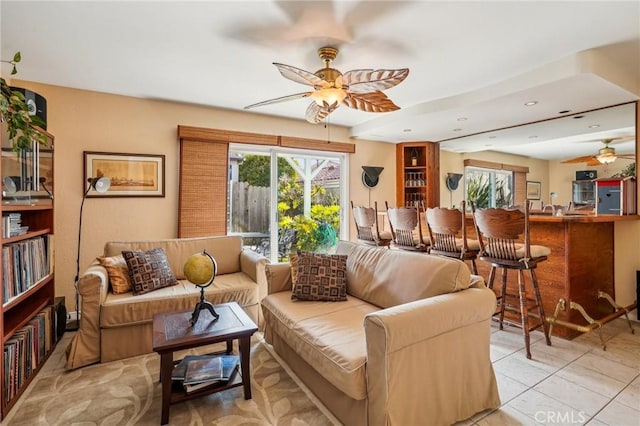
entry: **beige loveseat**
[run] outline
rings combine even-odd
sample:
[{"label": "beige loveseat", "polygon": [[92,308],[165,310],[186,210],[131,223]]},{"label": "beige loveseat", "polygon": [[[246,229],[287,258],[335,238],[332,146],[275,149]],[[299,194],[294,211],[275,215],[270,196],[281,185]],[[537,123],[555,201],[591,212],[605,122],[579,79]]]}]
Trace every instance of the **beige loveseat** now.
[{"label": "beige loveseat", "polygon": [[490,321],[496,307],[495,294],[485,287],[482,278],[472,275],[462,261],[419,253],[380,248],[339,241],[337,254],[347,254],[347,301],[337,302],[292,300],[290,267],[289,263],[267,265],[268,296],[261,301],[265,324],[265,338],[311,390],[344,425],[448,425],[467,418],[480,411],[499,406],[500,402],[494,373],[490,359]]},{"label": "beige loveseat", "polygon": [[200,289],[185,279],[183,268],[185,262],[193,253],[200,253],[205,249],[217,260],[218,272],[213,285],[206,288],[205,298],[214,304],[236,301],[258,325],[262,321],[258,302],[266,293],[265,266],[268,262],[266,258],[250,250],[243,250],[241,236],[216,237],[141,241],[107,242],[104,249],[104,257],[120,255],[123,250],[136,250],[145,251],[157,248],[163,248],[178,284],[138,295],[132,293],[114,294],[111,289],[107,270],[96,261],[80,276],[78,290],[81,296],[81,320],[80,327],[67,350],[67,368],[75,368],[97,362],[106,362],[152,352],[152,318],[155,313],[192,310],[199,299]]}]

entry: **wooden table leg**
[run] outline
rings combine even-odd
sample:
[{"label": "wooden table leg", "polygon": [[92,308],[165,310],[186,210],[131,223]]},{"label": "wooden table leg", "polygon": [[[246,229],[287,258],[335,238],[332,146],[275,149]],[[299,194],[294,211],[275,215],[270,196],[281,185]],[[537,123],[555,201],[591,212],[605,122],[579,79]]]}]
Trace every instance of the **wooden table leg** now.
[{"label": "wooden table leg", "polygon": [[249,336],[239,338],[239,348],[241,365],[243,384],[245,401],[252,398],[251,391],[250,366],[250,343],[251,337]]},{"label": "wooden table leg", "polygon": [[160,379],[162,386],[162,398],[161,421],[161,425],[168,424],[169,418],[171,399],[171,388],[172,384],[171,377],[173,365],[173,353],[171,352],[161,353]]},{"label": "wooden table leg", "polygon": [[233,339],[228,339],[226,342],[226,354],[232,354],[233,352]]}]

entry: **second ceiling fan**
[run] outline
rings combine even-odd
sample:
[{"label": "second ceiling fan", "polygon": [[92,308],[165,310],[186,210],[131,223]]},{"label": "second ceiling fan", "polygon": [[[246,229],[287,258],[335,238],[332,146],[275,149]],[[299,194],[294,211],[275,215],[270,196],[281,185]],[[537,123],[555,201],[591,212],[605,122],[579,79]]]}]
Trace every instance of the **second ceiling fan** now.
[{"label": "second ceiling fan", "polygon": [[359,110],[370,112],[387,112],[400,109],[381,91],[395,86],[404,80],[409,74],[409,68],[376,70],[370,69],[360,69],[348,71],[343,73],[329,66],[338,54],[338,49],[331,47],[323,47],[318,50],[318,54],[325,67],[313,73],[291,66],[279,63],[273,63],[284,77],[298,83],[313,87],[313,91],[309,91],[272,99],[246,106],[246,109],[287,101],[309,97],[313,100],[306,110],[305,116],[308,121],[315,124],[320,122],[343,103],[349,107]]},{"label": "second ceiling fan", "polygon": [[599,149],[596,154],[578,157],[563,161],[560,163],[586,163],[586,165],[594,166],[604,164],[608,164],[613,162],[618,158],[635,159],[635,155],[631,154],[617,154],[614,148],[610,147],[609,144],[628,141],[634,138],[632,135],[628,137],[612,138],[600,140],[605,146]]}]

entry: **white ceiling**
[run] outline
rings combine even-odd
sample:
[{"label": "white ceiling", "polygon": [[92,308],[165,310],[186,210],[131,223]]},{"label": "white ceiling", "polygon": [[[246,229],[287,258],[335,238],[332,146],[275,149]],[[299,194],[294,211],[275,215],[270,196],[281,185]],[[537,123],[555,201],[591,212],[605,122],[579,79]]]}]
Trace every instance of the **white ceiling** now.
[{"label": "white ceiling", "polygon": [[[17,78],[56,85],[145,98],[176,101],[235,110],[256,102],[305,91],[304,87],[282,77],[271,63],[280,62],[313,72],[323,67],[315,51],[326,44],[341,49],[332,66],[342,71],[364,68],[410,68],[410,75],[403,83],[385,92],[402,110],[386,114],[366,113],[343,106],[330,115],[331,125],[349,126],[353,137],[392,142],[415,140],[444,140],[638,100],[640,84],[640,1],[467,1],[194,1],[107,1],[45,2],[1,0],[1,59],[10,59],[17,50],[23,54]],[[564,143],[538,143],[558,138],[537,128],[538,138],[526,138],[531,147],[515,140],[515,134],[492,146],[476,138],[465,138],[465,143],[442,143],[445,150],[470,151],[482,148],[550,159],[589,154],[589,144],[583,142],[568,150],[566,145],[576,140],[621,136],[634,132],[634,121],[615,121],[616,114],[602,114],[598,135],[586,135],[584,130],[556,130]],[[284,116],[303,120],[308,99],[264,106],[250,113]],[[591,51],[615,65],[614,78],[630,74],[636,90],[614,84],[608,76],[589,69]],[[523,106],[526,101],[539,101],[534,107]],[[3,63],[2,73],[5,77],[11,69]]]}]

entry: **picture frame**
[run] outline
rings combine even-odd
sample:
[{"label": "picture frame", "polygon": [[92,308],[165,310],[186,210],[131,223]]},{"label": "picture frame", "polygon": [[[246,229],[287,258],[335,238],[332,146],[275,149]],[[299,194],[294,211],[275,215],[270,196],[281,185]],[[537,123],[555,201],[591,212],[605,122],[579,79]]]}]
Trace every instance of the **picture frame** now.
[{"label": "picture frame", "polygon": [[165,156],[163,155],[84,151],[84,192],[87,187],[89,178],[106,177],[110,179],[111,185],[105,193],[89,190],[85,197],[97,198],[122,197],[165,197]]},{"label": "picture frame", "polygon": [[526,199],[529,200],[540,200],[541,198],[541,182],[537,181],[527,181],[526,184]]}]

